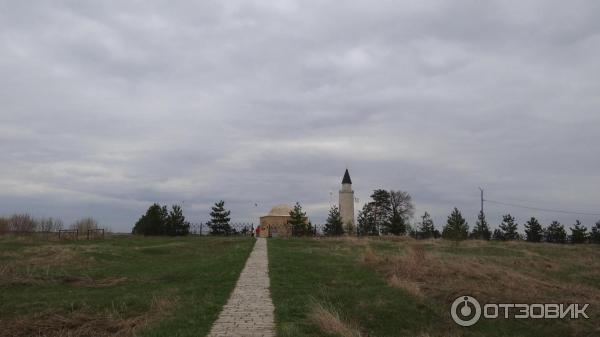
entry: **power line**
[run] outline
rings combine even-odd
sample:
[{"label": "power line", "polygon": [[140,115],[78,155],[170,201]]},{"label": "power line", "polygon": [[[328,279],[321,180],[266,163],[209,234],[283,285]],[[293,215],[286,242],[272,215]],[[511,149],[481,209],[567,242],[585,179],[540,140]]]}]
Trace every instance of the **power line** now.
[{"label": "power line", "polygon": [[509,206],[527,209],[541,211],[558,213],[571,214],[581,215],[594,216],[600,216],[600,213],[579,212],[562,210],[550,209],[535,207],[521,205],[509,203],[485,199],[484,201],[491,203]]}]

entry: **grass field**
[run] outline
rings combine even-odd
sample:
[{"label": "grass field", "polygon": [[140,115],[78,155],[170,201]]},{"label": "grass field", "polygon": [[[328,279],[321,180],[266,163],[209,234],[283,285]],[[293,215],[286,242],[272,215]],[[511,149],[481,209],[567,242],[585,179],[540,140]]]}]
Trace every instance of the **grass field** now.
[{"label": "grass field", "polygon": [[247,238],[197,238],[141,238],[131,237],[113,238],[101,241],[49,241],[26,237],[5,237],[0,237],[0,330],[0,336],[38,336],[42,331],[44,336],[129,336],[134,334],[144,336],[204,336],[227,299],[252,248],[254,240]]},{"label": "grass field", "polygon": [[[596,245],[568,245],[467,241],[457,244],[441,240],[419,241],[402,238],[337,238],[269,239],[268,248],[271,288],[279,337],[334,336],[350,337],[367,336],[530,336],[600,336],[600,247]],[[0,336],[205,336],[233,288],[254,243],[252,238],[195,237],[181,238],[117,237],[96,241],[53,241],[31,237],[2,236],[0,242]],[[589,320],[482,320],[473,327],[461,328],[449,316],[450,303],[460,295],[471,295],[484,303],[590,303]]]},{"label": "grass field", "polygon": [[[431,241],[364,239],[273,239],[269,243],[271,285],[279,336],[557,336],[600,336],[600,321],[598,317],[600,301],[600,247],[593,245],[564,245],[467,241],[458,245],[442,240]],[[481,320],[477,325],[467,328],[460,327],[451,320],[449,310],[451,302],[460,295],[471,295],[485,303],[590,303],[589,320]]]}]

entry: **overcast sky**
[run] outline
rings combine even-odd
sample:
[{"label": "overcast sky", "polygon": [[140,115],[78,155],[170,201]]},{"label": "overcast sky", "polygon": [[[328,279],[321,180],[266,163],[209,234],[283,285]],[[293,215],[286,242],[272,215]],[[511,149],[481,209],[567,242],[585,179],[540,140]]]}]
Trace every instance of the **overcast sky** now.
[{"label": "overcast sky", "polygon": [[[127,231],[151,203],[180,203],[191,222],[207,221],[210,204],[224,198],[234,221],[258,221],[274,204],[301,202],[313,222],[323,222],[330,204],[330,191],[335,203],[345,167],[349,167],[360,207],[374,188],[407,190],[413,197],[419,214],[428,210],[440,228],[453,207],[458,207],[473,226],[479,207],[479,185],[491,200],[562,210],[600,213],[600,1],[308,1],[197,1],[186,4],[170,1],[46,1],[32,2],[0,0],[0,216],[20,212],[61,218],[68,224],[80,217],[91,216],[116,231]],[[600,216],[559,214],[486,204],[488,219],[495,228],[502,213],[511,212],[521,224],[530,216],[537,216],[546,224],[554,218],[570,226],[577,217],[589,226]]]}]

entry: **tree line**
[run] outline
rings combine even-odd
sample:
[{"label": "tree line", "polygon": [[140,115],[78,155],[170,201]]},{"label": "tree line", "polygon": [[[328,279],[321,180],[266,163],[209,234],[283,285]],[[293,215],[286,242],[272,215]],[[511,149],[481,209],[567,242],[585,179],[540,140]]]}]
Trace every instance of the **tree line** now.
[{"label": "tree line", "polygon": [[[513,216],[508,214],[502,216],[502,221],[498,228],[491,232],[484,213],[480,211],[475,225],[470,233],[468,224],[458,209],[455,208],[449,217],[441,235],[442,238],[454,240],[474,239],[489,240],[491,239],[504,241],[519,240],[524,240],[530,242],[571,243],[577,244],[584,243],[600,243],[600,221],[596,222],[589,232],[587,227],[578,220],[569,228],[570,233],[568,235],[564,225],[557,221],[552,221],[548,226],[544,227],[535,217],[531,217],[524,225],[524,236],[518,232],[518,224]],[[419,233],[414,233],[417,237]]]},{"label": "tree line", "polygon": [[569,235],[564,226],[557,221],[553,221],[545,228],[535,217],[531,217],[524,225],[525,235],[521,235],[518,231],[518,224],[513,216],[509,214],[503,215],[499,227],[492,232],[483,212],[479,213],[474,227],[470,230],[468,223],[457,208],[454,208],[441,232],[436,229],[430,214],[426,212],[421,216],[419,221],[414,228],[409,224],[414,212],[414,207],[410,194],[404,191],[400,191],[377,189],[370,196],[370,201],[366,203],[358,213],[356,230],[343,225],[338,206],[331,206],[323,231],[325,235],[332,236],[351,234],[371,236],[384,235],[409,235],[417,239],[440,238],[457,241],[466,239],[495,240],[507,241],[514,240],[525,240],[529,242],[574,243],[600,243],[600,220],[589,230],[578,219],[570,229]]},{"label": "tree line", "polygon": [[[453,209],[441,231],[437,230],[429,212],[425,212],[415,226],[411,226],[410,222],[414,215],[414,204],[408,191],[376,189],[359,212],[356,227],[351,224],[344,224],[338,206],[334,205],[330,208],[326,222],[323,227],[323,234],[329,236],[351,235],[366,236],[393,235],[408,235],[417,239],[439,238],[457,241],[468,239],[512,241],[510,240],[525,240],[530,242],[575,243],[600,243],[600,220],[589,230],[577,220],[568,234],[564,226],[555,220],[544,228],[534,216],[524,224],[524,236],[518,232],[519,225],[511,214],[503,215],[499,227],[492,232],[489,227],[485,214],[480,212],[472,229],[457,208]],[[136,223],[132,231],[134,234],[153,235],[188,235],[190,227],[179,205],[173,205],[170,212],[167,207],[154,203]],[[247,234],[251,229],[237,231],[231,224],[231,211],[225,208],[225,202],[221,199],[211,207],[210,220],[206,223],[210,235],[226,235]],[[297,202],[290,213],[289,225],[293,236],[317,236],[316,228],[308,221],[301,205]]]},{"label": "tree line", "polygon": [[23,214],[17,214],[7,217],[0,217],[0,233],[8,233],[6,232],[17,233],[46,232],[56,232],[64,229],[77,230],[82,233],[99,228],[99,224],[94,218],[88,217],[79,219],[66,227],[61,219],[50,217],[45,217],[37,218],[25,213]]}]

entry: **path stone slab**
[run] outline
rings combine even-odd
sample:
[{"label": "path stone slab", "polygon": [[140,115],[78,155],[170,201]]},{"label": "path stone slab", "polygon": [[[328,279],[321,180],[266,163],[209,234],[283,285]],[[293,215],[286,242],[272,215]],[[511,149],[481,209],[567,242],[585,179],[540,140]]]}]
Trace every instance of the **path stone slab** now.
[{"label": "path stone slab", "polygon": [[213,325],[208,337],[275,337],[274,310],[269,288],[270,285],[268,271],[267,244],[265,238],[258,238],[248,259],[231,296]]}]

